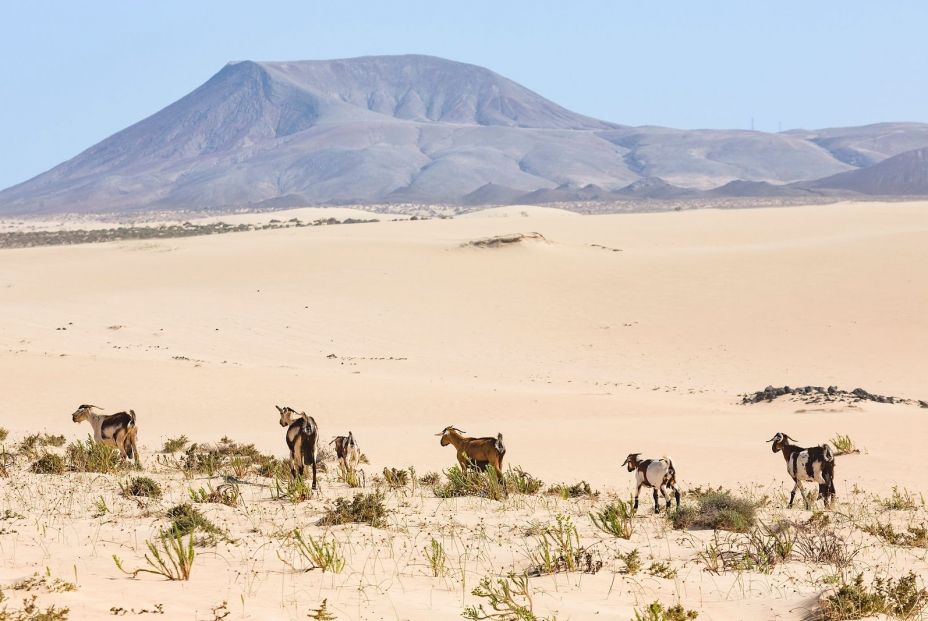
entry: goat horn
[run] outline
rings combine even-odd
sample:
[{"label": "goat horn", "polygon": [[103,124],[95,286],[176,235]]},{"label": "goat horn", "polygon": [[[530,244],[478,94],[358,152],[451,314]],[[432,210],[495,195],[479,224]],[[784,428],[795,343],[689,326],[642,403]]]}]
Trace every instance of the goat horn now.
[{"label": "goat horn", "polygon": [[100,410],[104,410],[104,408],[94,405],[90,405],[91,408],[100,409]]}]

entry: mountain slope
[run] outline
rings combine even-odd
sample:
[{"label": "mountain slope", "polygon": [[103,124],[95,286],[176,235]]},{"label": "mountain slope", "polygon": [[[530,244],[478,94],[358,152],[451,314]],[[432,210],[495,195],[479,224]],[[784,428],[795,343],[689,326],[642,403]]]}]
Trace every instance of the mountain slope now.
[{"label": "mountain slope", "polygon": [[[276,205],[399,202],[459,202],[536,197],[539,201],[575,196],[606,198],[617,196],[678,195],[722,186],[733,181],[762,182],[778,186],[854,170],[837,152],[871,143],[870,154],[922,140],[921,128],[912,126],[909,138],[864,139],[887,128],[852,135],[852,130],[773,134],[758,132],[625,127],[576,114],[485,68],[427,56],[407,55],[320,61],[229,63],[200,87],[155,114],[119,132],[47,172],[0,193],[0,214],[254,208]],[[643,181],[653,178],[665,180],[666,189]]]},{"label": "mountain slope", "polygon": [[909,195],[913,196],[928,195],[928,147],[907,152],[891,157],[869,167],[835,175],[802,185],[812,188],[824,188],[871,195],[897,195],[902,196]]}]

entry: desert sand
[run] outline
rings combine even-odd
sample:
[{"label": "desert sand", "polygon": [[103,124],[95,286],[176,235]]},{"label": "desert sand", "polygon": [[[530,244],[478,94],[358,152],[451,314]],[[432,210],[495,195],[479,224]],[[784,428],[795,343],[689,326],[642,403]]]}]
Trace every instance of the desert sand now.
[{"label": "desert sand", "polygon": [[[654,599],[698,610],[700,619],[800,619],[813,606],[835,569],[796,561],[762,571],[708,572],[697,558],[712,532],[675,531],[653,514],[647,490],[629,542],[594,529],[587,512],[633,490],[633,476],[619,467],[628,452],[672,456],[683,490],[711,484],[771,497],[763,519],[808,519],[805,508],[784,509],[791,484],[782,459],[764,442],[780,430],[811,446],[848,433],[863,452],[837,459],[838,512],[864,520],[894,488],[925,494],[924,446],[928,445],[928,411],[915,404],[843,403],[809,405],[785,399],[743,406],[740,395],[772,385],[833,385],[914,399],[928,399],[928,202],[839,204],[788,208],[565,217],[542,209],[516,208],[463,218],[247,232],[234,235],[0,251],[0,396],[10,452],[25,434],[42,431],[82,440],[91,429],[69,418],[80,402],[137,412],[144,473],[165,485],[164,498],[135,500],[118,494],[126,475],[33,475],[19,458],[0,482],[0,583],[7,585],[38,572],[76,583],[75,592],[38,592],[40,603],[68,606],[74,619],[110,619],[119,606],[131,617],[162,604],[166,619],[215,619],[212,609],[226,601],[230,619],[299,619],[326,599],[338,619],[459,619],[481,577],[523,571],[535,540],[530,527],[570,514],[584,545],[595,546],[605,565],[595,576],[574,572],[531,579],[537,618],[625,620]],[[503,502],[478,498],[438,499],[423,485],[387,491],[388,526],[314,526],[326,505],[353,492],[329,469],[315,498],[297,504],[273,499],[269,479],[244,477],[241,506],[201,505],[233,540],[199,550],[189,583],[122,575],[110,558],[116,553],[130,568],[144,565],[145,542],[166,526],[165,509],[189,499],[187,488],[220,484],[223,478],[186,480],[155,463],[165,438],[184,434],[193,442],[214,442],[224,435],[284,458],[287,452],[274,404],[302,409],[317,419],[324,442],[351,429],[368,459],[368,482],[386,466],[438,472],[454,464],[453,449],[440,447],[435,433],[453,424],[473,435],[505,435],[507,465],[519,466],[548,483],[587,481],[602,494],[580,499],[512,495]],[[339,540],[347,562],[343,572],[297,571],[282,561],[282,535],[294,527]],[[928,573],[925,550],[892,547],[842,521],[842,533],[863,548],[849,572]],[[622,574],[615,556],[639,548],[644,562],[665,561],[678,571],[674,578]],[[433,578],[423,552],[433,538],[443,543],[449,558],[447,575]],[[544,237],[492,248],[470,247],[467,242],[496,235],[534,232]],[[899,523],[925,518],[915,510],[884,514]],[[101,516],[93,508],[101,496],[109,509]]]}]

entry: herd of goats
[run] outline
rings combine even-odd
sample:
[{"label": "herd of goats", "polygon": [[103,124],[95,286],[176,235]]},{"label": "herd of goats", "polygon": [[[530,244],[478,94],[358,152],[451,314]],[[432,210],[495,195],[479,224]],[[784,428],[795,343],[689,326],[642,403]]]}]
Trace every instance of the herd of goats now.
[{"label": "herd of goats", "polygon": [[[805,448],[790,443],[794,439],[779,431],[769,441],[774,453],[781,452],[785,459],[788,473],[795,483],[788,506],[792,507],[797,491],[802,491],[802,482],[816,482],[826,508],[835,496],[834,477],[835,456],[827,444]],[[131,459],[139,463],[136,416],[133,410],[107,415],[94,412],[97,406],[84,404],[71,415],[76,424],[87,420],[93,428],[95,441],[118,449],[124,459]],[[288,407],[275,406],[280,414],[279,425],[287,428],[285,438],[290,454],[290,466],[293,476],[303,476],[307,464],[312,467],[312,489],[317,487],[317,466],[316,453],[319,434],[317,424],[313,417]],[[491,467],[500,473],[506,450],[502,436],[474,438],[453,426],[448,426],[438,434],[441,446],[453,445],[461,468],[484,470]],[[680,504],[680,493],[676,480],[676,473],[672,460],[668,458],[642,459],[639,452],[628,455],[623,465],[636,475],[636,487],[633,508],[638,509],[641,487],[652,488],[655,512],[659,512],[659,493],[665,499],[667,511],[672,506],[667,491],[672,489],[677,508]],[[353,435],[350,431],[347,436],[338,436],[332,441],[340,468],[344,470],[357,468],[361,454]],[[803,494],[808,509],[810,500]]]}]

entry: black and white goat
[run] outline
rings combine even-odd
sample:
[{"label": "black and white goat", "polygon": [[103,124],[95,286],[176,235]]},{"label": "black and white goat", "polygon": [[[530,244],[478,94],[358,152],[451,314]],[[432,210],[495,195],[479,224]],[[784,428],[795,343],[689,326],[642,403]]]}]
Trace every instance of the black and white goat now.
[{"label": "black and white goat", "polygon": [[287,427],[286,440],[290,452],[291,472],[294,477],[303,476],[307,463],[312,466],[312,489],[317,489],[317,469],[316,452],[318,436],[318,427],[313,417],[306,415],[305,412],[298,413],[290,407],[275,406],[280,414],[279,424],[283,427]]},{"label": "black and white goat", "polygon": [[[795,440],[783,432],[779,432],[767,442],[772,443],[772,452],[782,452],[786,462],[788,473],[794,481],[794,487],[790,495],[789,508],[793,505],[795,495],[797,491],[802,492],[802,481],[813,481],[819,484],[819,496],[823,498],[825,506],[829,506],[835,495],[834,478],[834,470],[835,460],[833,452],[828,444],[807,448],[803,448],[789,443]],[[810,508],[808,499],[803,493],[806,509]]]},{"label": "black and white goat", "polygon": [[666,508],[669,512],[671,505],[671,501],[665,488],[673,489],[676,506],[679,510],[680,502],[680,494],[676,481],[676,472],[671,459],[666,457],[657,459],[640,459],[640,453],[633,453],[628,456],[622,465],[627,467],[627,471],[636,473],[636,490],[634,500],[634,508],[637,512],[639,504],[639,495],[642,487],[652,488],[655,507],[655,513],[659,513],[658,492],[662,495],[666,502]]},{"label": "black and white goat", "polygon": [[74,423],[87,421],[91,424],[96,442],[118,449],[124,459],[133,459],[139,465],[140,461],[136,441],[137,434],[136,417],[134,410],[124,411],[109,415],[97,414],[92,410],[97,409],[103,409],[93,405],[83,404],[71,415]]},{"label": "black and white goat", "polygon": [[361,454],[352,432],[350,430],[348,436],[336,436],[329,444],[334,444],[336,455],[340,470],[345,474],[356,469],[360,461]]}]

